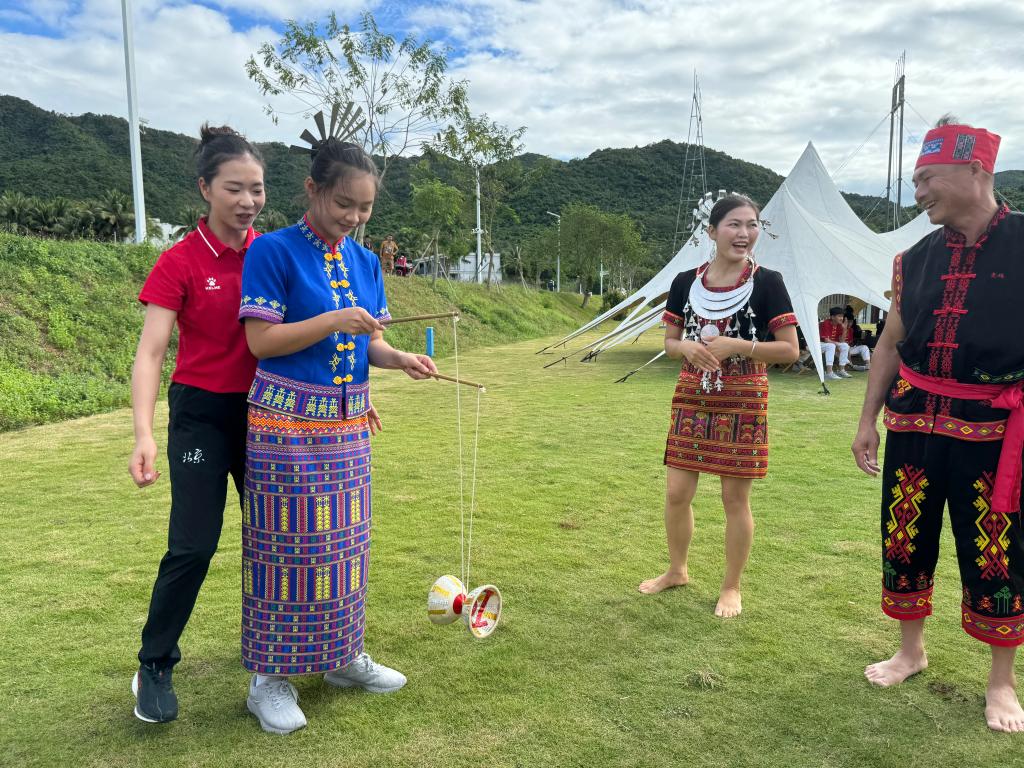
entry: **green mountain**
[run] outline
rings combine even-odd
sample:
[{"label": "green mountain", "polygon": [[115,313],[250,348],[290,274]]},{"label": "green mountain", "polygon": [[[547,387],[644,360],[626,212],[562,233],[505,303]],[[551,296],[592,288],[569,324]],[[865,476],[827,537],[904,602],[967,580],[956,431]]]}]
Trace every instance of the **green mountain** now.
[{"label": "green mountain", "polygon": [[[88,113],[78,116],[69,116],[43,110],[24,100],[9,96],[0,96],[0,193],[11,191],[42,198],[61,196],[74,200],[98,199],[109,189],[131,194],[128,121],[111,116]],[[184,207],[202,204],[195,182],[193,155],[197,142],[191,137],[147,127],[142,131],[142,156],[147,214],[169,223],[178,223],[178,214]],[[259,145],[267,163],[268,177],[285,189],[300,189],[306,172],[302,157],[288,152],[284,144]]]},{"label": "green mountain", "polygon": [[1024,189],[1024,170],[1008,170],[995,173],[996,186],[1002,188],[1009,188],[1014,187]]},{"label": "green mountain", "polygon": [[[524,172],[521,183],[511,192],[508,202],[513,212],[495,238],[499,244],[553,223],[545,211],[556,211],[569,202],[587,203],[609,212],[625,213],[635,218],[657,262],[669,256],[676,225],[682,169],[686,159],[686,145],[666,140],[648,146],[597,150],[587,157],[566,162],[531,153],[517,158]],[[127,121],[112,116],[89,114],[70,116],[43,110],[24,100],[0,94],[0,193],[11,191],[42,198],[61,196],[74,200],[97,199],[109,189],[131,194]],[[147,214],[177,225],[183,208],[202,204],[195,185],[192,155],[197,141],[187,136],[146,126],[141,137]],[[258,145],[267,163],[268,207],[295,218],[302,211],[301,186],[307,172],[306,157],[277,142]],[[412,171],[422,158],[394,158],[390,163],[369,233],[377,239],[385,233],[412,229],[410,198]],[[784,178],[770,170],[707,148],[706,166],[709,189],[742,190],[764,205]],[[880,230],[886,228],[886,207],[880,198],[849,194],[846,199],[868,224]],[[1024,170],[997,173],[998,184],[1018,206],[1024,201]],[[431,156],[431,171],[449,183],[459,183],[460,173],[450,160]]]}]

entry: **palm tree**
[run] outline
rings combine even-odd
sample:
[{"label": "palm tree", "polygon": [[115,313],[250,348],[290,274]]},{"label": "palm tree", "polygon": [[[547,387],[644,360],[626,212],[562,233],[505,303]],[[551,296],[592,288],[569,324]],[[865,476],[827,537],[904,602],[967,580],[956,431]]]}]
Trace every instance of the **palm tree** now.
[{"label": "palm tree", "polygon": [[45,235],[58,235],[62,220],[72,212],[73,204],[67,198],[57,197],[48,200],[42,199],[35,199],[31,209],[32,229],[36,234]]},{"label": "palm tree", "polygon": [[0,225],[8,231],[18,234],[26,234],[31,230],[32,222],[32,211],[34,204],[34,199],[18,192],[5,192],[0,197]]},{"label": "palm tree", "polygon": [[71,206],[69,210],[54,227],[53,234],[58,237],[66,239],[93,239],[97,237],[95,230],[96,216],[87,204],[78,203]]},{"label": "palm tree", "polygon": [[205,210],[199,206],[195,205],[186,205],[179,213],[177,217],[181,224],[174,229],[171,235],[172,240],[178,240],[197,228],[199,220],[205,214]]},{"label": "palm tree", "polygon": [[262,232],[269,232],[284,228],[290,223],[287,217],[282,213],[276,210],[264,208],[259,217],[255,228]]},{"label": "palm tree", "polygon": [[101,239],[123,240],[130,236],[134,230],[134,217],[130,198],[124,193],[114,190],[109,190],[97,203],[93,211],[97,219],[96,232]]}]

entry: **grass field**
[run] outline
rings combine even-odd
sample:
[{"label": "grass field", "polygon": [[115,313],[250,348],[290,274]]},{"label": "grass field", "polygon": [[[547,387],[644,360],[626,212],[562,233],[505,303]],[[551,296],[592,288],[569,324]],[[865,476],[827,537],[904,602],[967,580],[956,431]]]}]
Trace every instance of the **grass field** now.
[{"label": "grass field", "polygon": [[[425,618],[425,593],[436,576],[460,570],[454,392],[450,385],[376,372],[375,398],[386,428],[374,441],[374,540],[366,648],[378,659],[407,673],[409,686],[391,697],[329,690],[316,677],[297,680],[309,727],[286,738],[264,734],[245,707],[247,676],[239,664],[240,514],[229,506],[221,546],[182,644],[184,659],[174,674],[182,717],[166,726],[145,725],[132,717],[129,680],[156,566],[165,546],[168,483],[139,492],[124,468],[132,446],[130,413],[123,411],[0,435],[0,571],[3,647],[0,656],[0,763],[6,766],[857,766],[1006,766],[1019,764],[1024,742],[986,730],[982,710],[988,650],[959,630],[959,587],[951,540],[946,533],[929,636],[930,669],[895,690],[872,689],[861,669],[895,649],[897,626],[879,613],[878,481],[858,474],[848,449],[863,393],[864,375],[832,385],[832,397],[821,397],[812,376],[772,375],[772,471],[753,490],[757,537],[744,585],[744,614],[726,623],[712,616],[723,565],[723,522],[716,477],[703,479],[696,503],[697,531],[690,560],[691,586],[647,598],[635,586],[664,567],[662,450],[674,377],[670,363],[654,364],[623,385],[613,379],[651,357],[655,339],[607,352],[594,363],[543,368],[539,341],[472,351],[461,358],[461,374],[489,385],[482,402],[478,495],[471,582],[498,584],[506,600],[502,623],[490,640],[473,640],[461,625],[434,627]],[[476,396],[463,390],[464,426],[471,433]]]}]

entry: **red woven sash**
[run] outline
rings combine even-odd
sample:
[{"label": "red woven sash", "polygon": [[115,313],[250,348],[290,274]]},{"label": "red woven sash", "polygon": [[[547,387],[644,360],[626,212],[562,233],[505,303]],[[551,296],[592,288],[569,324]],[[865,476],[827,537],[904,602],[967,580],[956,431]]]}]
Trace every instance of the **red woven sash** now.
[{"label": "red woven sash", "polygon": [[997,470],[992,500],[992,509],[998,513],[1020,512],[1022,461],[1024,457],[1024,381],[1008,385],[997,385],[969,384],[918,373],[901,364],[898,374],[914,387],[941,396],[968,400],[989,401],[992,408],[1009,409]]}]

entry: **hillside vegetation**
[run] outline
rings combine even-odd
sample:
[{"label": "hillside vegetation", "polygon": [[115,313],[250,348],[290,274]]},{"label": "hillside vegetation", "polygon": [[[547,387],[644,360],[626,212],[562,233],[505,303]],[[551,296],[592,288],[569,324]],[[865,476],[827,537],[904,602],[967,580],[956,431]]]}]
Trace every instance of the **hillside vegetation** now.
[{"label": "hillside vegetation", "polygon": [[[562,161],[535,154],[524,154],[517,159],[525,174],[508,199],[510,212],[495,235],[499,251],[554,221],[547,213],[572,203],[591,204],[607,212],[628,214],[637,220],[642,234],[660,266],[668,257],[675,231],[682,172],[688,145],[667,140],[641,147],[601,149],[584,158]],[[109,189],[131,194],[127,122],[107,115],[69,116],[43,110],[22,99],[0,95],[0,193],[13,192],[44,198],[60,196],[76,201],[100,199]],[[180,226],[182,212],[201,203],[195,184],[192,156],[195,138],[147,126],[141,135],[147,214]],[[411,212],[411,178],[422,157],[392,158],[368,233],[376,242],[385,234],[418,231]],[[300,191],[307,172],[307,156],[289,151],[284,142],[258,144],[267,164],[268,208],[294,219],[301,213]],[[706,154],[708,188],[743,191],[764,205],[784,179],[771,170],[708,148]],[[855,211],[877,230],[887,229],[885,208],[876,197],[846,195]],[[429,154],[431,172],[446,182],[461,186],[469,199],[471,191],[451,160]],[[999,183],[1016,195],[1020,171],[1000,174]],[[281,137],[287,143],[296,137]],[[909,207],[906,218],[915,212]]]},{"label": "hillside vegetation", "polygon": [[[60,241],[0,234],[0,431],[92,414],[128,404],[132,362],[144,314],[135,297],[158,253],[153,247]],[[427,279],[387,277],[386,286],[390,309],[394,317],[458,310],[463,317],[459,324],[459,348],[478,347],[570,331],[592,317],[596,303],[583,310],[576,294],[554,294],[507,286],[489,289],[475,285],[438,283],[435,291]],[[395,326],[386,336],[395,346],[421,352],[426,322]],[[451,321],[436,321],[435,354],[440,357],[452,353]],[[171,354],[165,374],[171,371]]]}]

